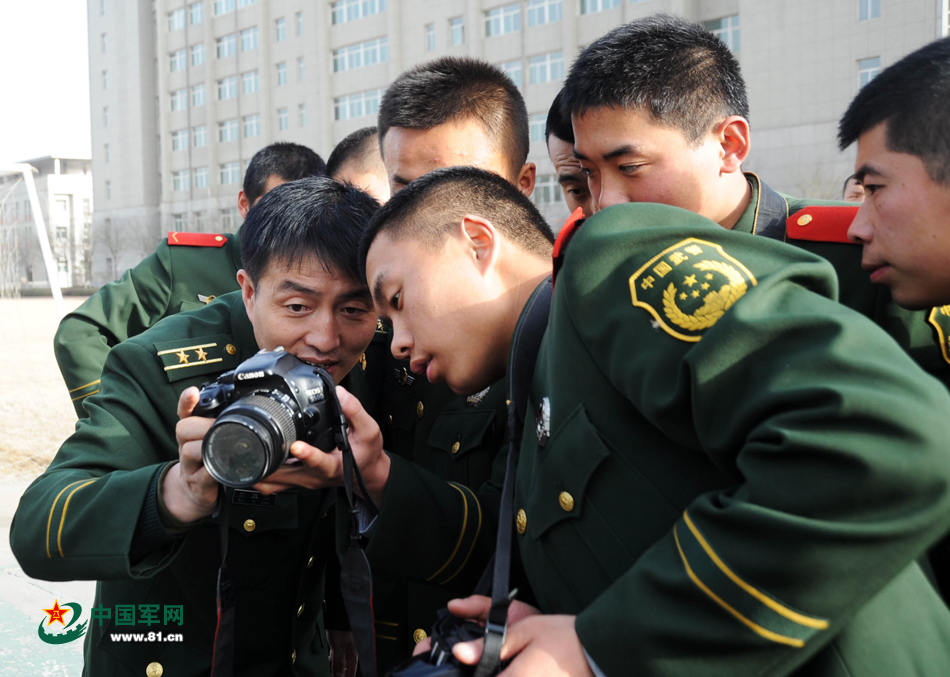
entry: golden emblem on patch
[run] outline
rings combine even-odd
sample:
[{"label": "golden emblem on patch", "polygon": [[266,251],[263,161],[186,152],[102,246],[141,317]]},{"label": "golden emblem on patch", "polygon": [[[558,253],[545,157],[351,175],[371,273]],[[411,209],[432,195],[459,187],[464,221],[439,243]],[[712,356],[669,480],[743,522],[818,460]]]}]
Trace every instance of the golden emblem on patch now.
[{"label": "golden emblem on patch", "polygon": [[549,397],[544,397],[539,408],[536,419],[536,433],[539,447],[544,447],[550,436],[551,424],[551,407]]},{"label": "golden emblem on patch", "polygon": [[633,305],[649,312],[655,319],[655,324],[677,339],[690,342],[698,342],[704,332],[715,324],[757,281],[750,271],[740,262],[726,253],[720,245],[690,237],[663,251],[652,258],[630,277],[629,282]]},{"label": "golden emblem on patch", "polygon": [[928,320],[936,332],[936,337],[941,349],[941,353],[945,362],[950,363],[950,305],[946,305],[933,308],[929,315]]}]

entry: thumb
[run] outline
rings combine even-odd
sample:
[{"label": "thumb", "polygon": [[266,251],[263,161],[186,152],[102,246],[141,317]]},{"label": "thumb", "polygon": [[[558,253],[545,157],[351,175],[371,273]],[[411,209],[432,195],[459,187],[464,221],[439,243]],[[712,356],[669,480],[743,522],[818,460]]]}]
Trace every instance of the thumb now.
[{"label": "thumb", "polygon": [[191,416],[192,412],[199,401],[199,389],[193,386],[184,390],[181,394],[178,402],[177,413],[180,419]]}]

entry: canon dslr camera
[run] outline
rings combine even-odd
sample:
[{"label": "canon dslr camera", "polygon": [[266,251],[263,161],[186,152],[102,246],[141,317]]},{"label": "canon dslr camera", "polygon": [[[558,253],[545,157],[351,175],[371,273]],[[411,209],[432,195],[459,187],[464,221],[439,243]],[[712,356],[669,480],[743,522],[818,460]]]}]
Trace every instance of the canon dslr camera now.
[{"label": "canon dslr camera", "polygon": [[226,486],[238,488],[252,486],[271,474],[287,461],[291,444],[298,439],[323,450],[336,449],[340,426],[333,410],[336,402],[333,379],[325,370],[305,363],[279,347],[274,351],[262,350],[232,371],[222,373],[216,381],[203,386],[193,415],[217,418],[203,439],[202,456],[204,466],[215,480]]},{"label": "canon dslr camera", "polygon": [[[485,636],[485,628],[475,622],[464,620],[453,615],[445,608],[437,612],[437,619],[433,627],[431,637],[431,648],[429,652],[409,659],[394,668],[386,677],[470,677],[475,674],[477,666],[460,663],[451,652],[456,643],[475,640]],[[505,668],[510,661],[503,661],[490,674],[497,674]]]}]

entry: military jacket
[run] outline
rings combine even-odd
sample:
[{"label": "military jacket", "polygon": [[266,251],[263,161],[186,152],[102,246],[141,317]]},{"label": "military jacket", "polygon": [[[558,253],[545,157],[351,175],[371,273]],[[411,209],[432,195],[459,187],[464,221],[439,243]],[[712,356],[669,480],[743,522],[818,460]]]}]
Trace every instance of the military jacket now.
[{"label": "military jacket", "polygon": [[[86,674],[142,676],[152,663],[163,666],[165,675],[203,675],[210,669],[215,623],[215,591],[220,552],[217,525],[207,521],[136,559],[132,553],[148,502],[150,485],[167,464],[179,458],[175,432],[178,396],[187,387],[201,385],[253,355],[258,348],[239,293],[230,294],[195,312],[182,313],[115,347],[108,356],[99,392],[85,400],[89,416],[79,421],[76,432],[64,443],[48,469],[24,492],[11,529],[11,547],[27,575],[48,580],[98,579],[95,606],[115,609],[115,605],[183,605],[183,625],[117,626],[115,610],[109,622],[90,621],[85,646]],[[333,553],[333,491],[290,490],[266,498],[254,492],[229,490],[229,564],[236,589],[235,663],[238,674],[252,676],[268,674],[324,675],[328,673],[326,638],[323,629],[324,569]],[[182,633],[183,643],[139,643],[111,641],[110,633],[156,631]],[[358,365],[342,383],[359,396],[362,371]]]},{"label": "military jacket", "polygon": [[544,613],[577,614],[576,631],[589,656],[606,675],[867,675],[950,674],[950,614],[913,560],[950,527],[950,395],[872,322],[836,302],[837,278],[825,260],[777,242],[728,231],[693,213],[662,205],[628,204],[595,214],[573,237],[556,281],[549,324],[538,355],[528,412],[537,412],[537,424],[525,430],[515,494],[517,543],[534,592]]},{"label": "military jacket", "polygon": [[81,305],[63,318],[54,339],[54,352],[78,416],[84,418],[83,400],[99,390],[99,380],[108,352],[117,344],[141,333],[166,316],[198,308],[214,297],[238,289],[236,274],[241,266],[240,234],[169,233],[154,252],[115,281],[106,284]]}]

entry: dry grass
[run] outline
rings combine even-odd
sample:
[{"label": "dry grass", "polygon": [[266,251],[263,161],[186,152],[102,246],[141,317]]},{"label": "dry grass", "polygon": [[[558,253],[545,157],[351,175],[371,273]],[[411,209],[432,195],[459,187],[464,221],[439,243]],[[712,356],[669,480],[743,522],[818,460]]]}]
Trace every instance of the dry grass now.
[{"label": "dry grass", "polygon": [[[52,298],[23,298],[19,299],[0,299],[0,428],[0,479],[31,479],[44,471],[61,444],[75,428],[76,416],[53,354],[52,340],[59,321]],[[65,297],[67,312],[85,301],[82,297]]]}]

